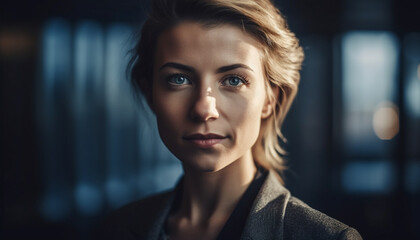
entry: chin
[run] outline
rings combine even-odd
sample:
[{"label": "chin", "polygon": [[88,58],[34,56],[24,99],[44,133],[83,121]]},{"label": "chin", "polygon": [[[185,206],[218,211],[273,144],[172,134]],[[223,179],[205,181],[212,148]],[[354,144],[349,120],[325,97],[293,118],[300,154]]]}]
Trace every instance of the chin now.
[{"label": "chin", "polygon": [[216,172],[221,170],[231,164],[229,163],[225,163],[220,160],[220,158],[216,158],[212,157],[214,158],[200,158],[200,160],[194,159],[189,159],[185,161],[182,161],[184,169],[184,170],[191,171],[206,173]]}]

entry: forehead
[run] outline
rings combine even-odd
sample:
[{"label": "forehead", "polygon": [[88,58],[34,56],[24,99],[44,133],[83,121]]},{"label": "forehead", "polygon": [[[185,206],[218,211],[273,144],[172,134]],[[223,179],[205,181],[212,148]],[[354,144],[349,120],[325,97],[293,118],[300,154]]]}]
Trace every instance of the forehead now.
[{"label": "forehead", "polygon": [[241,63],[253,65],[261,65],[261,52],[259,42],[250,35],[240,28],[234,25],[224,24],[208,27],[196,22],[183,22],[163,32],[158,39],[155,61],[155,66],[168,61],[181,61],[186,64],[193,65],[197,65],[197,67],[224,65],[235,63]]}]

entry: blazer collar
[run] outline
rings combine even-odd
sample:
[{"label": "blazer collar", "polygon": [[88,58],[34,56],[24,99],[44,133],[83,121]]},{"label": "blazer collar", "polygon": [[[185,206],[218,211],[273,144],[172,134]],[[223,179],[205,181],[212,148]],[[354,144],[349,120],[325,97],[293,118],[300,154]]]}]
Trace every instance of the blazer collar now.
[{"label": "blazer collar", "polygon": [[160,209],[156,209],[158,213],[156,218],[155,219],[151,219],[149,220],[154,222],[151,229],[150,230],[146,239],[167,240],[166,236],[164,232],[165,222],[175,199],[176,190],[179,186],[181,182],[178,182],[177,186],[174,190],[170,192],[167,198],[166,204],[162,206],[160,206]]},{"label": "blazer collar", "polygon": [[[267,177],[258,194],[254,202],[250,212],[241,237],[242,240],[247,240],[256,239],[260,240],[271,239],[283,239],[283,226],[286,206],[290,198],[290,193],[280,182],[275,171],[270,170]],[[161,208],[159,213],[154,222],[152,229],[150,229],[148,239],[157,239],[162,240],[166,239],[163,233],[164,224],[174,200],[175,190],[170,193],[166,204]]]},{"label": "blazer collar", "polygon": [[290,193],[280,182],[275,172],[271,170],[268,175],[255,200],[254,199],[254,204],[249,215],[241,238],[242,240],[257,239],[261,240],[270,239],[283,239],[283,226],[286,207],[290,197]]}]

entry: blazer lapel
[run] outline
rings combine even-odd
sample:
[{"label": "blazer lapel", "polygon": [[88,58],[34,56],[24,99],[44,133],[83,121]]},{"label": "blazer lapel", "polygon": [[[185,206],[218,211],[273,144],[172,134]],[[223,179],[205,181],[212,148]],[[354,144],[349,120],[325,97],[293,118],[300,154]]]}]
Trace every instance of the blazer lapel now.
[{"label": "blazer lapel", "polygon": [[[255,200],[250,212],[241,237],[242,240],[253,240],[283,239],[283,225],[286,207],[290,197],[290,193],[279,181],[273,171],[270,171]],[[174,191],[165,196],[166,200],[164,206],[159,206],[160,210],[153,208],[159,212],[155,218],[149,220],[153,223],[148,235],[147,239],[157,239],[161,240],[166,239],[162,234],[164,223],[174,200]]]},{"label": "blazer lapel", "polygon": [[265,182],[264,183],[254,202],[253,206],[247,220],[241,239],[245,240],[254,239],[262,240],[271,239],[283,239],[283,225],[286,207],[290,197],[290,193],[279,181],[273,171],[270,171]]}]

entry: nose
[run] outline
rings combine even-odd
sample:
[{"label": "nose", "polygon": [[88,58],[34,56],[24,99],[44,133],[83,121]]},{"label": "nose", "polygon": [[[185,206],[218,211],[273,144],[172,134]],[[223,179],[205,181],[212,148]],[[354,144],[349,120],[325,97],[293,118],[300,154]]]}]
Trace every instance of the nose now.
[{"label": "nose", "polygon": [[196,120],[197,121],[202,121],[206,122],[208,121],[217,119],[219,116],[216,103],[216,97],[211,94],[211,89],[207,88],[205,91],[201,91],[198,95],[192,109],[191,114],[192,119]]}]

